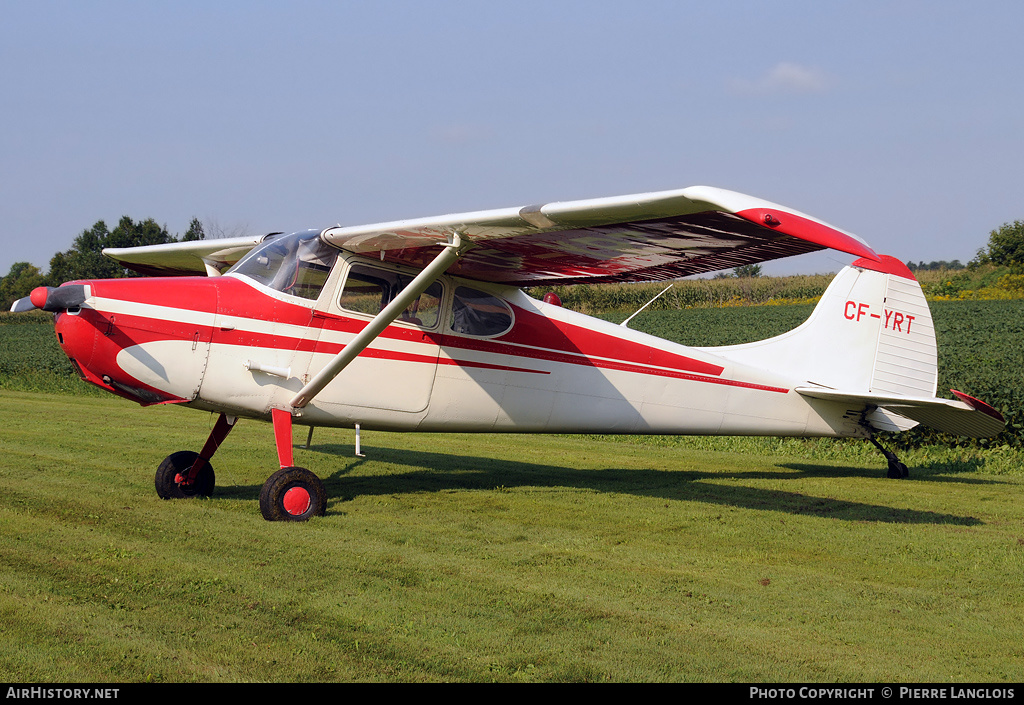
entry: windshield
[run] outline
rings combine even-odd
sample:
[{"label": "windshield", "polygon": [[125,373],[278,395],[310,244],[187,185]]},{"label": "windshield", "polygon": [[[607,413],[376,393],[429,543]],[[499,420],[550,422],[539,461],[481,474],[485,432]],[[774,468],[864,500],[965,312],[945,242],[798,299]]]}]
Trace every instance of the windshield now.
[{"label": "windshield", "polygon": [[228,272],[248,277],[266,286],[286,294],[313,300],[317,299],[325,283],[339,251],[335,248],[325,244],[319,239],[319,231],[312,230],[279,237],[264,242],[251,251]]}]

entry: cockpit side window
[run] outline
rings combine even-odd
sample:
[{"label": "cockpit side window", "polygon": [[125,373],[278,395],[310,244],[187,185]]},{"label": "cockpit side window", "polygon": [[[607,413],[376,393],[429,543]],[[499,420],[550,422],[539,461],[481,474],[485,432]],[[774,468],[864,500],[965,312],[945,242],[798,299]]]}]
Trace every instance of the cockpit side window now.
[{"label": "cockpit side window", "polygon": [[494,336],[506,332],[512,325],[513,319],[510,307],[502,300],[485,292],[468,287],[460,286],[455,289],[450,326],[454,332],[474,336]]},{"label": "cockpit side window", "polygon": [[[412,277],[399,273],[357,264],[352,266],[347,276],[338,304],[347,310],[370,315],[377,315],[403,289],[412,281]],[[434,327],[438,323],[442,293],[441,283],[435,282],[405,309],[396,321],[428,328]]]}]

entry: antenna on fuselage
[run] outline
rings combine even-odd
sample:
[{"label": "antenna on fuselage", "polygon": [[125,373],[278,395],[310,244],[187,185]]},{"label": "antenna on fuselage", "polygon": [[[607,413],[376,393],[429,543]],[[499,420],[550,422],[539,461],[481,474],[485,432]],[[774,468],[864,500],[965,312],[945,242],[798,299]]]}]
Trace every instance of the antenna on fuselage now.
[{"label": "antenna on fuselage", "polygon": [[671,284],[664,289],[633,314],[618,325],[628,328],[629,321],[631,320],[675,285]]}]

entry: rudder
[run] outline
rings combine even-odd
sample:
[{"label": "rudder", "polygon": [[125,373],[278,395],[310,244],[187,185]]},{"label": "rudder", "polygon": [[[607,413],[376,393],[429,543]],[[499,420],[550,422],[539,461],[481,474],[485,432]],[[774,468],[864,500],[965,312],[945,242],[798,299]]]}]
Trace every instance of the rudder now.
[{"label": "rudder", "polygon": [[[868,392],[898,394],[912,396],[935,396],[937,384],[937,350],[933,324],[929,307],[919,284],[908,269],[897,259],[882,256],[890,264],[872,376]],[[854,266],[865,261],[859,260]]]}]

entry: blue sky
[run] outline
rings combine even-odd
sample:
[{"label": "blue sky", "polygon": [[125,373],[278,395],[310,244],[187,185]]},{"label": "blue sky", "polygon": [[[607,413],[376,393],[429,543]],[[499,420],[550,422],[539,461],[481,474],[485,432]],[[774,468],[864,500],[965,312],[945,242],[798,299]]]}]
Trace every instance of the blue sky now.
[{"label": "blue sky", "polygon": [[[861,236],[877,250],[907,260],[970,259],[999,224],[1024,218],[1024,53],[1020,46],[1024,9],[1020,2],[789,2],[531,1],[217,2],[63,2],[0,0],[0,192],[1,276],[18,260],[47,269],[50,257],[98,220],[151,218],[182,234],[193,216],[224,234],[257,234],[702,185],[733,189],[796,208]],[[844,256],[810,255],[770,265],[771,273],[835,271]]]}]

